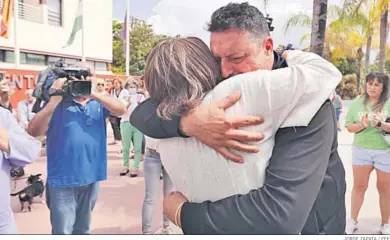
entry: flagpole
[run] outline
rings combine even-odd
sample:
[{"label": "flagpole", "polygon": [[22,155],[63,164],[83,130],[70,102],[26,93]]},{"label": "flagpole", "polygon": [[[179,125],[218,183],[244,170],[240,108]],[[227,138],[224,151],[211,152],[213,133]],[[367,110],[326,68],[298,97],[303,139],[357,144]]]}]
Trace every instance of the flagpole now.
[{"label": "flagpole", "polygon": [[125,19],[126,26],[122,26],[126,28],[126,43],[126,49],[125,47],[126,54],[125,52],[126,60],[125,59],[126,63],[125,62],[126,69],[126,76],[129,76],[130,60],[130,38],[129,34],[130,28],[129,28],[130,10],[129,12],[130,5],[129,0],[126,0],[127,7],[126,8],[126,21]]},{"label": "flagpole", "polygon": [[20,0],[15,0],[13,1],[14,5],[14,43],[14,54],[15,68],[18,69],[20,65],[20,51],[18,37],[18,32],[17,28],[18,22],[19,5],[18,7],[19,1]]},{"label": "flagpole", "polygon": [[86,18],[85,13],[84,8],[85,10],[85,5],[84,0],[81,0],[82,10],[82,24],[81,28],[82,32],[82,62],[86,62],[85,47],[85,16]]}]

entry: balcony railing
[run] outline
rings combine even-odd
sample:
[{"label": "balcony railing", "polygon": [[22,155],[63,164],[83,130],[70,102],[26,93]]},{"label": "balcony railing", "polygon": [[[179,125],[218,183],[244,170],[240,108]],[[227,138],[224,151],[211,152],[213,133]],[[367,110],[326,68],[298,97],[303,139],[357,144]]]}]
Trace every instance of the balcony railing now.
[{"label": "balcony railing", "polygon": [[[23,19],[29,21],[43,24],[44,22],[44,10],[43,5],[35,6],[19,2],[18,5],[19,9],[18,14],[19,19]],[[3,1],[1,0],[0,1],[0,15],[2,10],[3,5]],[[60,24],[60,20],[58,20],[59,17],[56,18],[51,21],[55,21],[59,22],[57,25],[61,25]],[[48,13],[49,22],[51,22],[50,19],[51,19],[50,10]],[[51,24],[54,25],[56,24]]]},{"label": "balcony railing", "polygon": [[33,6],[28,4],[20,3],[19,1],[19,19],[22,19],[38,23],[44,23],[44,18],[43,9],[42,5],[38,6]]},{"label": "balcony railing", "polygon": [[61,19],[61,15],[60,13],[49,10],[48,11],[48,24],[56,26],[61,26],[62,22]]}]

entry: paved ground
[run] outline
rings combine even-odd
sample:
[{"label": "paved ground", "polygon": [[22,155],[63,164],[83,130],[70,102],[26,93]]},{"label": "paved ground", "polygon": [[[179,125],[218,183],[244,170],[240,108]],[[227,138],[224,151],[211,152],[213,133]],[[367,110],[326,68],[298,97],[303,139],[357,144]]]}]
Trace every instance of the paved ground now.
[{"label": "paved ground", "polygon": [[[141,212],[144,195],[143,161],[140,165],[140,176],[136,178],[120,177],[119,173],[122,169],[122,163],[121,154],[118,153],[120,146],[108,146],[108,179],[101,183],[99,198],[92,216],[92,225],[91,223],[92,234],[141,234]],[[12,202],[12,207],[15,213],[16,222],[19,232],[23,234],[51,234],[51,227],[49,217],[49,212],[45,204],[33,204],[33,212],[26,212],[22,213],[20,210],[20,205],[17,197],[13,197]],[[162,189],[160,196],[156,202],[153,220],[153,228],[158,234],[162,221]],[[32,165],[26,167],[26,171],[33,174],[42,173],[46,180],[46,158],[42,157]],[[25,180],[19,180],[17,190],[25,187]],[[109,127],[108,131],[109,137],[108,142],[111,142],[113,138],[111,129]],[[176,233],[182,233],[176,226],[173,228]]]},{"label": "paved ground", "polygon": [[[120,154],[118,154],[119,146],[110,146],[108,150],[108,180],[101,183],[100,195],[92,219],[92,234],[139,234],[141,231],[141,210],[144,193],[144,181],[141,163],[141,176],[137,178],[131,179],[127,177],[119,177],[118,174],[122,167],[122,163]],[[49,212],[45,204],[35,204],[33,212],[29,213],[20,213],[18,199],[14,197],[12,203],[19,231],[23,234],[49,234],[51,230],[49,219]],[[376,177],[374,172],[371,177],[369,188],[366,194],[366,198],[360,214],[360,227],[359,234],[376,234],[380,223],[379,200],[375,185]],[[352,184],[351,151],[351,146],[353,135],[343,130],[339,135],[339,152],[345,166],[346,171],[347,189],[347,205],[348,217],[350,210],[350,195]],[[45,158],[41,158],[34,164],[27,167],[27,173],[42,173],[46,176],[46,162]],[[157,202],[153,222],[154,229],[158,231],[162,221],[162,195]],[[24,181],[19,181],[17,189],[24,187]],[[179,229],[175,228],[176,233],[180,233]],[[112,140],[111,134],[108,141]]]}]

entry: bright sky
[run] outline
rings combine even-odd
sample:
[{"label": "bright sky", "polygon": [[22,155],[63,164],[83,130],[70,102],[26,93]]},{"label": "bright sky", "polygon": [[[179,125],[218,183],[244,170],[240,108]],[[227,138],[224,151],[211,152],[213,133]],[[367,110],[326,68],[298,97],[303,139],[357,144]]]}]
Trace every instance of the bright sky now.
[{"label": "bright sky", "polygon": [[[130,0],[130,15],[144,19],[153,24],[155,32],[168,35],[197,36],[201,38],[207,43],[209,42],[209,33],[205,30],[205,25],[210,19],[212,12],[232,1],[228,0],[136,0]],[[312,6],[313,0],[269,0],[267,11],[274,20],[273,25],[275,29],[272,35],[275,42],[275,46],[291,43],[295,46],[300,47],[304,47],[308,46],[308,42],[300,46],[300,38],[306,33],[310,32],[310,29],[298,28],[291,29],[285,36],[284,29],[287,20],[292,14],[302,12],[312,15]],[[113,18],[123,21],[126,7],[126,0],[113,0]],[[264,9],[263,0],[249,0],[243,1],[237,0],[233,2],[248,2],[257,7],[264,13]],[[328,0],[329,4],[340,4],[343,0]]]}]

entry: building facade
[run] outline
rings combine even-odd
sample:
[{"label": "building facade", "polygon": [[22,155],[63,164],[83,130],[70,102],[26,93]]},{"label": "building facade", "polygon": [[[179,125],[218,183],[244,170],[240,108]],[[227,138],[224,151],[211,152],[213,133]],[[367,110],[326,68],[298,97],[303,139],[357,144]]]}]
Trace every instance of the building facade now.
[{"label": "building facade", "polygon": [[[66,63],[73,64],[81,60],[82,54],[82,35],[81,31],[77,32],[76,36],[72,45],[65,47],[71,33],[78,6],[79,0],[14,0],[18,2],[18,18],[16,30],[16,35],[18,44],[20,51],[20,65],[16,67],[14,54],[15,40],[15,30],[13,18],[11,19],[9,29],[9,39],[0,38],[0,75],[14,83],[15,89],[15,95],[12,99],[12,102],[16,102],[23,97],[23,93],[26,89],[34,87],[36,79],[40,71],[44,69],[49,65],[61,59]],[[112,53],[112,0],[85,0],[84,4],[85,8],[83,12],[85,40],[85,53],[86,59],[95,69],[98,77],[106,78],[110,78],[114,77],[111,71]],[[2,8],[2,0],[0,0],[0,8]]]}]

